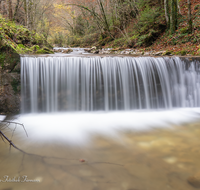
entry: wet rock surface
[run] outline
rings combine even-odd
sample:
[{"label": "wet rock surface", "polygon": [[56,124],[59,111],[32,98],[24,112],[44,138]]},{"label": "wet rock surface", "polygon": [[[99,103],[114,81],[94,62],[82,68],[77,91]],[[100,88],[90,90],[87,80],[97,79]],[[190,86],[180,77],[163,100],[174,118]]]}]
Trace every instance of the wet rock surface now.
[{"label": "wet rock surface", "polygon": [[20,74],[16,73],[9,73],[3,72],[5,73],[0,73],[0,113],[19,113],[20,109]]},{"label": "wet rock surface", "polygon": [[0,67],[0,113],[19,113],[20,105],[20,55],[16,53],[11,51],[9,52],[4,52],[4,51],[0,53],[1,54]]},{"label": "wet rock surface", "polygon": [[67,54],[73,52],[73,50],[71,49],[65,49],[67,50],[63,50],[62,53],[66,53]]},{"label": "wet rock surface", "polygon": [[[57,53],[63,53],[63,54],[67,52],[68,53],[72,53],[72,54],[76,53],[77,49],[81,50],[80,51],[79,54],[92,54],[107,55],[111,54],[112,55],[128,55],[137,57],[138,56],[173,56],[174,54],[173,52],[169,51],[157,51],[157,52],[152,50],[148,51],[141,50],[137,49],[128,49],[112,48],[108,48],[98,49],[98,48],[94,46],[90,48],[54,48],[54,52]],[[176,56],[182,56],[180,55],[182,54],[178,55]],[[192,55],[188,55],[186,56],[190,56]]]}]

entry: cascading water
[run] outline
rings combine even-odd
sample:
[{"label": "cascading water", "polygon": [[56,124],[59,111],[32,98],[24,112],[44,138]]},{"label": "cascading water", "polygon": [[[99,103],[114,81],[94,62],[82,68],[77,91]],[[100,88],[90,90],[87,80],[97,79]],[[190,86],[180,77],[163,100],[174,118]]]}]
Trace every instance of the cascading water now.
[{"label": "cascading water", "polygon": [[128,57],[64,57],[21,57],[21,72],[22,94],[22,113],[30,112],[34,113],[41,112],[76,111],[82,111],[105,110],[105,111],[114,110],[153,109],[183,107],[200,107],[200,82],[199,65],[194,62],[187,64],[178,57],[168,58],[164,58],[142,57],[138,58]]}]

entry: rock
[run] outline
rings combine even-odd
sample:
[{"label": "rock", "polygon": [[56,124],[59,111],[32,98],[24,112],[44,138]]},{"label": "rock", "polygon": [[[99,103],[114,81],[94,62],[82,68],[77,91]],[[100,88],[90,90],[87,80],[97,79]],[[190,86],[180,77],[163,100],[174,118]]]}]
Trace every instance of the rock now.
[{"label": "rock", "polygon": [[195,174],[195,175],[188,178],[187,180],[190,185],[196,188],[200,188],[200,173],[199,173]]},{"label": "rock", "polygon": [[46,47],[42,47],[44,48],[37,50],[37,52],[35,53],[40,54],[54,54],[54,51],[53,51]]},{"label": "rock", "polygon": [[157,52],[153,55],[157,56],[161,56],[166,52],[164,51],[160,51],[158,52]]},{"label": "rock", "polygon": [[91,48],[87,48],[83,50],[86,52],[91,53],[95,53],[97,48],[94,46]]},{"label": "rock", "polygon": [[125,55],[130,54],[130,49],[126,49],[123,53],[123,54],[127,54]]},{"label": "rock", "polygon": [[68,54],[72,52],[74,51],[71,49],[65,49],[61,52],[64,53]]},{"label": "rock", "polygon": [[3,113],[19,113],[20,105],[20,74],[16,73],[7,73],[5,72],[0,74],[0,112]]},{"label": "rock", "polygon": [[90,49],[92,50],[96,50],[97,49],[96,46],[94,46]]},{"label": "rock", "polygon": [[96,54],[99,54],[99,50],[96,50],[92,53]]},{"label": "rock", "polygon": [[18,63],[14,68],[12,72],[15,72],[20,73],[20,63]]},{"label": "rock", "polygon": [[144,52],[144,56],[147,56],[151,55],[150,52]]},{"label": "rock", "polygon": [[89,48],[85,48],[84,51],[90,53],[91,51],[91,49]]},{"label": "rock", "polygon": [[19,62],[20,64],[20,58],[19,54],[16,53],[11,51],[12,52],[0,52],[0,56],[1,58],[0,60],[1,70],[4,71],[8,70],[8,72],[11,72],[15,67]]},{"label": "rock", "polygon": [[172,52],[167,50],[168,51],[164,51],[162,55],[164,56],[167,55],[172,55]]},{"label": "rock", "polygon": [[141,56],[145,53],[143,52],[138,52],[140,51],[135,52],[137,51],[132,51],[130,54],[137,56]]},{"label": "rock", "polygon": [[57,53],[61,53],[62,51],[62,49],[54,49],[53,51]]}]

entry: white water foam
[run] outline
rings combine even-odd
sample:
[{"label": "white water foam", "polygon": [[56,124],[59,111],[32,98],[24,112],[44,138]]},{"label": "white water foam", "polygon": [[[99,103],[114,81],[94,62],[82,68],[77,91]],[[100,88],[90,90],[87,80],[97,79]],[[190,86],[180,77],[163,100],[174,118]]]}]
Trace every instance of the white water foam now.
[{"label": "white water foam", "polygon": [[4,120],[6,116],[4,115],[0,115],[0,121],[3,121]]},{"label": "white water foam", "polygon": [[183,108],[181,109],[166,110],[144,111],[127,111],[105,112],[79,112],[57,113],[30,114],[20,115],[16,121],[23,123],[25,127],[28,134],[28,138],[26,137],[24,132],[21,133],[28,141],[33,142],[56,142],[56,141],[80,145],[85,143],[89,143],[92,137],[96,135],[102,135],[106,137],[114,138],[119,137],[120,132],[133,131],[131,132],[138,131],[151,130],[154,128],[161,128],[192,122],[198,120],[200,115],[200,108]]}]

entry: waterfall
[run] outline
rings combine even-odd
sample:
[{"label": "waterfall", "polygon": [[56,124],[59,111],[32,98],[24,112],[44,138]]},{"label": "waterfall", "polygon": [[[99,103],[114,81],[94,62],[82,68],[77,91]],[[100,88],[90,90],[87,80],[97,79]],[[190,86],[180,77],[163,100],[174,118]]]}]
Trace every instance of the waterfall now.
[{"label": "waterfall", "polygon": [[43,112],[74,111],[86,111],[103,110],[107,111],[120,110],[149,109],[166,109],[178,107],[200,107],[200,82],[199,65],[195,62],[186,63],[177,57],[170,58],[166,57],[155,58],[151,57],[141,57],[137,58],[131,57],[45,57],[21,57],[21,95],[22,103],[21,108],[23,113],[32,112],[32,113]]}]

